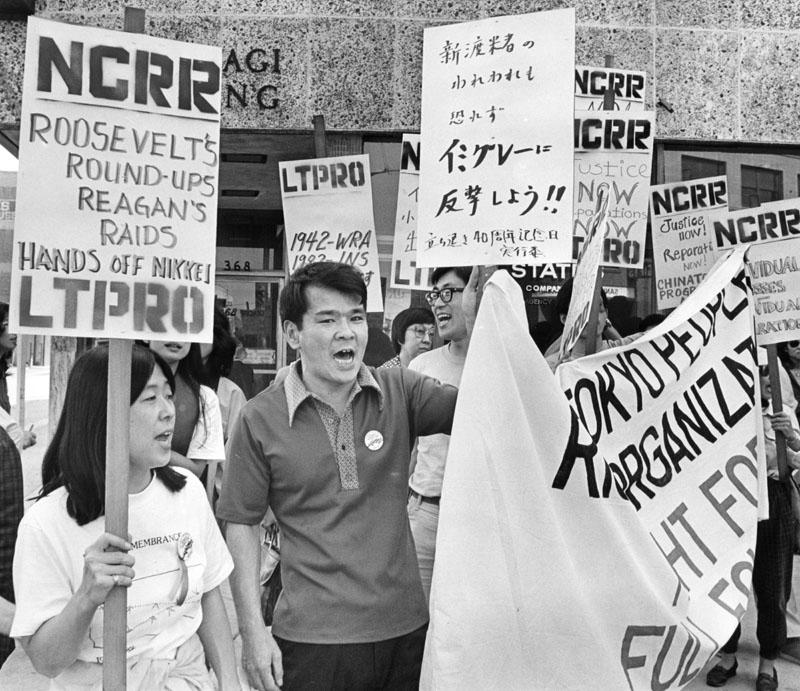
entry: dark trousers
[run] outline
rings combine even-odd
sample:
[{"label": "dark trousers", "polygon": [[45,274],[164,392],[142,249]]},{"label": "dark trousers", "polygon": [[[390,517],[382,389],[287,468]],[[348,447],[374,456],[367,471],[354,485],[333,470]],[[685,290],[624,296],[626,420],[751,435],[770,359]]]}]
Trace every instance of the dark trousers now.
[{"label": "dark trousers", "polygon": [[384,689],[395,691],[414,691],[418,689],[427,625],[402,636],[373,643],[345,644],[319,644],[299,643],[275,637],[281,651],[284,671],[283,691],[330,690],[362,691]]},{"label": "dark trousers", "polygon": [[[769,520],[758,522],[756,547],[753,571],[753,588],[757,609],[757,637],[760,648],[760,657],[771,660],[775,660],[786,639],[786,604],[791,592],[793,553],[793,517],[789,489],[786,483],[768,479]],[[721,649],[723,653],[736,653],[742,625],[738,625],[730,640]]]}]

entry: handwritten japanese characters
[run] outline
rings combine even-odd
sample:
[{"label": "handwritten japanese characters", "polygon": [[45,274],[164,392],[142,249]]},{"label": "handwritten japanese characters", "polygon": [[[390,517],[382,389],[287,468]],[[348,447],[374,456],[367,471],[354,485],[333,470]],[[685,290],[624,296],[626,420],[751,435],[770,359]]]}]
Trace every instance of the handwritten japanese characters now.
[{"label": "handwritten japanese characters", "polygon": [[413,289],[427,289],[431,284],[430,277],[432,269],[417,268],[417,230],[420,152],[420,136],[415,134],[404,134],[402,143],[393,249],[390,287],[406,290]]},{"label": "handwritten japanese characters", "polygon": [[12,267],[12,327],[23,333],[45,332],[74,336],[170,339],[188,341],[211,340],[212,324],[208,317],[213,307],[220,106],[220,52],[217,48],[30,18],[28,28],[21,127],[18,208]]},{"label": "handwritten japanese characters", "polygon": [[496,18],[426,29],[423,53],[422,133],[419,199],[418,266],[434,266],[438,264],[536,264],[570,261],[570,219],[572,180],[572,150],[569,123],[573,110],[574,10],[566,9],[525,15]]},{"label": "handwritten japanese characters", "polygon": [[800,237],[784,240],[752,245],[747,252],[748,264],[753,293],[756,339],[759,346],[773,344],[792,339],[800,338]]},{"label": "handwritten japanese characters", "polygon": [[575,174],[573,255],[578,258],[600,189],[605,188],[609,193],[608,229],[602,261],[603,266],[642,268],[644,259],[648,197],[654,135],[654,114],[650,112],[623,113],[583,112],[576,111],[574,124]]},{"label": "handwritten japanese characters", "polygon": [[363,273],[368,291],[368,311],[380,313],[383,309],[375,232],[369,159],[368,155],[358,155],[283,162],[279,163],[279,167],[290,273],[308,263],[320,261],[335,261],[352,265]]},{"label": "handwritten japanese characters", "polygon": [[642,71],[636,71],[613,68],[585,66],[580,65],[575,67],[575,110],[603,110],[605,91],[610,90],[614,95],[614,111],[643,111],[646,91],[646,73]]},{"label": "handwritten japanese characters", "polygon": [[677,307],[699,285],[716,259],[715,246],[707,232],[706,217],[709,211],[727,211],[728,204],[726,176],[722,176],[653,186],[650,192],[650,207],[657,304],[659,309]]}]

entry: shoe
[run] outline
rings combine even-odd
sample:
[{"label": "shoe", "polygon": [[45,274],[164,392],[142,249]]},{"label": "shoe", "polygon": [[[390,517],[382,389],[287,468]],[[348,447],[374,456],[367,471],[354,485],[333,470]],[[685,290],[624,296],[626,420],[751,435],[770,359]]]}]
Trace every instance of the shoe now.
[{"label": "shoe", "polygon": [[796,664],[800,664],[800,637],[789,637],[780,651],[781,657]]},{"label": "shoe", "polygon": [[720,687],[725,685],[729,679],[736,675],[738,666],[738,660],[734,660],[734,663],[732,667],[728,669],[724,668],[721,664],[718,664],[711,669],[707,674],[706,679],[706,685],[713,687]]},{"label": "shoe", "polygon": [[759,673],[756,682],[756,691],[776,691],[778,688],[778,682],[777,671],[773,667],[773,674],[771,675],[764,673]]}]

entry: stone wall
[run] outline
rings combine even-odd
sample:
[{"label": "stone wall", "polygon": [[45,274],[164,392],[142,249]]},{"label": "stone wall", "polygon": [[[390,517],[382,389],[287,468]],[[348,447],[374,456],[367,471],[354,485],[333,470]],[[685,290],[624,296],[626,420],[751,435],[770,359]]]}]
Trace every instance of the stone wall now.
[{"label": "stone wall", "polygon": [[[358,131],[402,131],[419,129],[422,36],[424,27],[489,16],[575,6],[577,15],[576,62],[602,65],[605,54],[614,54],[617,67],[648,71],[648,106],[653,108],[660,99],[674,110],[658,107],[658,137],[741,141],[798,142],[796,97],[800,90],[800,3],[792,0],[199,0],[140,0],[137,4],[147,9],[147,33],[182,40],[222,45],[225,62],[223,127],[253,129],[310,129],[312,114],[323,113],[328,129]],[[18,126],[25,31],[24,21],[0,21],[0,126]],[[105,0],[37,0],[37,17],[121,29],[124,4]]]}]

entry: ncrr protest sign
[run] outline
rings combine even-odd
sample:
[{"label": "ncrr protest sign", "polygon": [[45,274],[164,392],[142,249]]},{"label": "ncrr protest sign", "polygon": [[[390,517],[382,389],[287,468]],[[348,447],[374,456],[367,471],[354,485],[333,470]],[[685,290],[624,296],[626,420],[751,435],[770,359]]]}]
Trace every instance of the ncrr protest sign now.
[{"label": "ncrr protest sign", "polygon": [[605,94],[610,91],[614,96],[614,111],[643,111],[646,89],[646,73],[642,71],[627,70],[616,68],[579,65],[575,67],[575,110],[603,110]]},{"label": "ncrr protest sign", "polygon": [[417,228],[420,154],[420,136],[415,134],[403,134],[401,154],[392,259],[390,287],[407,290],[414,289],[427,289],[430,285],[432,269],[424,270],[417,267]]},{"label": "ncrr protest sign", "polygon": [[708,213],[707,226],[717,249],[725,250],[738,246],[800,236],[800,197],[763,204],[758,207],[724,213],[719,211]]},{"label": "ncrr protest sign", "polygon": [[706,220],[708,212],[728,212],[727,184],[725,175],[684,182],[678,182],[652,186],[650,190],[650,207],[657,304],[659,309],[673,308],[679,305],[701,282],[716,260],[715,246],[707,231]]},{"label": "ncrr protest sign", "polygon": [[560,10],[502,17],[429,28],[424,30],[418,242],[418,266],[489,264],[539,264],[571,261],[571,204],[573,183],[571,122],[574,106],[573,82],[574,74],[575,10]]},{"label": "ncrr protest sign", "polygon": [[208,317],[213,311],[220,110],[220,48],[55,22],[30,17],[28,23],[19,152],[20,158],[11,294],[11,329],[24,333],[48,333],[72,336],[211,341],[213,323]]},{"label": "ncrr protest sign", "polygon": [[765,470],[756,442],[761,426],[749,291],[740,252],[719,267],[661,326],[631,344],[570,362],[558,368],[559,385],[528,335],[519,288],[501,271],[492,277],[484,293],[463,372],[443,483],[431,599],[431,615],[421,679],[422,689],[677,689],[692,681],[729,637],[746,609],[751,582],[760,493],[757,475]]},{"label": "ncrr protest sign", "polygon": [[575,166],[574,223],[573,257],[578,258],[600,189],[607,188],[609,196],[609,225],[602,262],[604,266],[631,268],[642,268],[644,259],[651,166],[654,135],[654,114],[650,112],[627,113],[581,112],[576,111],[574,124]]},{"label": "ncrr protest sign", "polygon": [[362,272],[367,285],[368,311],[380,313],[383,309],[372,198],[371,176],[368,155],[357,155],[282,162],[279,166],[289,266],[290,273],[306,264],[321,261],[333,261],[349,264]]},{"label": "ncrr protest sign", "polygon": [[800,237],[784,240],[752,245],[748,250],[747,255],[753,293],[756,337],[759,346],[769,345],[800,338]]}]

